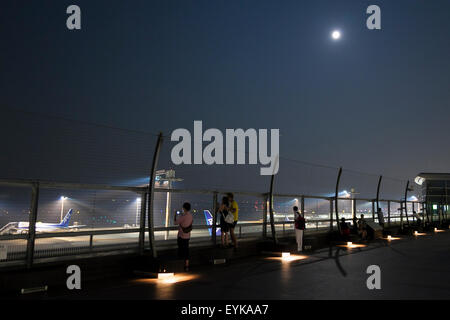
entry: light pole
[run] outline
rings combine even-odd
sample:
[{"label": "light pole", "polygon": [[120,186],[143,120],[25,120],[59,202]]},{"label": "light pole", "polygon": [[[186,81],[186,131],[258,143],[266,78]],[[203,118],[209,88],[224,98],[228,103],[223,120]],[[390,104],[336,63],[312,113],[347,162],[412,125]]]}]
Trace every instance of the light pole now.
[{"label": "light pole", "polygon": [[61,210],[60,217],[60,221],[61,223],[63,219],[64,209],[64,201],[68,198],[64,196],[61,196]]},{"label": "light pole", "polygon": [[[172,182],[177,181],[183,181],[183,179],[177,178],[175,178],[175,170],[169,169],[171,170],[160,170],[156,172],[157,178],[156,180],[163,184],[164,185],[166,181],[167,183],[167,187],[168,189],[166,197],[165,227],[168,228],[169,226],[169,220],[171,208],[171,194]],[[165,236],[165,240],[167,240],[169,236],[169,230],[166,230]]]}]

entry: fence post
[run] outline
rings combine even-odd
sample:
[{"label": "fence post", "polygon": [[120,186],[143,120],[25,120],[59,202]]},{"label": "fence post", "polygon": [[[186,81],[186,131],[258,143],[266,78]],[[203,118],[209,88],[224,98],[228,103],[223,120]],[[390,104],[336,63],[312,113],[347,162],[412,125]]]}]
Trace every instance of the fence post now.
[{"label": "fence post", "polygon": [[353,228],[356,229],[357,227],[357,221],[356,204],[356,199],[353,199],[352,202],[353,218]]},{"label": "fence post", "polygon": [[26,260],[27,268],[31,268],[33,263],[34,253],[35,242],[36,230],[36,224],[38,207],[39,193],[39,182],[34,182],[32,186],[32,194],[30,210],[29,221],[28,235],[27,240],[27,245]]},{"label": "fence post", "polygon": [[340,227],[338,209],[338,196],[339,190],[338,192],[340,180],[342,172],[342,167],[340,167],[339,170],[337,179],[336,183],[335,196],[335,210],[336,218],[337,228],[340,234]]},{"label": "fence post", "polygon": [[272,237],[275,245],[277,244],[276,233],[274,222],[273,202],[273,193],[274,179],[275,175],[273,174],[272,173],[271,179],[269,197],[269,204],[270,220]]},{"label": "fence post", "polygon": [[263,222],[262,235],[264,240],[267,236],[267,217],[268,201],[268,197],[267,193],[264,197]]},{"label": "fence post", "polygon": [[391,225],[391,207],[390,209],[391,201],[389,200],[387,201],[388,207],[388,224],[390,228]]},{"label": "fence post", "polygon": [[382,175],[380,175],[378,182],[377,188],[376,199],[376,210],[378,219],[378,223],[380,223],[378,213],[380,210],[379,200],[380,188],[382,179]]},{"label": "fence post", "polygon": [[330,231],[333,231],[333,200],[331,197],[329,201],[330,201]]},{"label": "fence post", "polygon": [[211,233],[212,237],[212,241],[214,245],[215,246],[217,242],[217,231],[216,233],[217,227],[216,228],[217,220],[217,202],[218,194],[219,193],[215,192],[213,194],[213,204],[212,211],[213,209],[212,217],[213,217]]},{"label": "fence post", "polygon": [[[408,180],[406,185],[405,192],[405,213],[406,221],[409,227],[409,222],[407,208],[407,194],[409,190],[409,180]],[[402,224],[402,230],[403,228],[403,222]]]},{"label": "fence post", "polygon": [[305,218],[305,203],[304,199],[305,201],[303,194],[301,197],[301,208],[300,208],[302,216]]},{"label": "fence post", "polygon": [[156,145],[154,154],[153,159],[149,181],[148,190],[148,219],[149,241],[152,255],[155,259],[157,257],[157,253],[155,245],[154,232],[154,221],[153,217],[154,201],[154,190],[156,170],[159,158],[161,147],[163,140],[163,135],[161,131],[158,136],[157,144]]},{"label": "fence post", "polygon": [[374,223],[375,221],[375,202],[374,200],[370,201],[372,202],[372,219]]},{"label": "fence post", "polygon": [[145,240],[145,225],[147,197],[147,193],[142,191],[141,196],[141,200],[140,217],[140,221],[139,242],[139,251],[142,256],[144,254]]}]

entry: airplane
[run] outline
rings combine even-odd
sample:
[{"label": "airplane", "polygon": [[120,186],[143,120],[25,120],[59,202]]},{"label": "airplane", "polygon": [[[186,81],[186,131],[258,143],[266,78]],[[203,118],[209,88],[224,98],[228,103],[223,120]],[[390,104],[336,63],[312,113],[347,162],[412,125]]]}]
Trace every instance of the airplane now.
[{"label": "airplane", "polygon": [[[206,222],[206,223],[208,226],[212,226],[213,224],[213,217],[210,211],[208,210],[203,210]],[[221,229],[220,227],[216,227],[216,234],[217,236],[221,236]],[[212,228],[208,228],[210,237],[212,234]]]},{"label": "airplane", "polygon": [[[59,224],[53,223],[48,223],[36,222],[36,233],[43,232],[61,231],[63,230],[74,229],[82,227],[86,227],[83,225],[79,225],[69,226],[70,219],[73,213],[73,209],[70,209],[67,213],[63,220]],[[16,233],[20,234],[27,233],[29,228],[29,222],[20,221],[22,222],[11,222],[6,225],[0,229],[0,234],[12,234]]]}]

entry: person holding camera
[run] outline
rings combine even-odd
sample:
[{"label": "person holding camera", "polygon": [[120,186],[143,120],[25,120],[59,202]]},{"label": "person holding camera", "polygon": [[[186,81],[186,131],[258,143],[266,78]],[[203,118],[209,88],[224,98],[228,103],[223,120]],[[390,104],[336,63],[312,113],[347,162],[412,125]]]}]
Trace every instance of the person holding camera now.
[{"label": "person holding camera", "polygon": [[193,221],[193,217],[190,211],[191,207],[190,203],[185,202],[182,208],[182,212],[175,214],[174,220],[174,224],[179,226],[178,233],[177,241],[178,245],[178,255],[182,260],[183,258],[185,263],[184,268],[185,271],[189,271],[189,246],[190,234],[192,230]]}]

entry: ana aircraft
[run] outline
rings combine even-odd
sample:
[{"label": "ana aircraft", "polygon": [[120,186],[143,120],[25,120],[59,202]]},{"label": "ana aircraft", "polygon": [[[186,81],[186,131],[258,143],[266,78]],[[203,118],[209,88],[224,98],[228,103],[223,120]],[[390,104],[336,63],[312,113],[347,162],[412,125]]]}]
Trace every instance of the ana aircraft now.
[{"label": "ana aircraft", "polygon": [[[73,209],[70,209],[67,213],[63,220],[59,224],[53,223],[48,223],[36,222],[36,233],[43,232],[50,232],[61,231],[70,229],[74,229],[84,227],[84,225],[77,225],[69,226],[70,219],[73,213]],[[29,226],[29,222],[22,221],[20,222],[11,222],[6,225],[0,229],[0,234],[17,234],[28,233]]]}]

